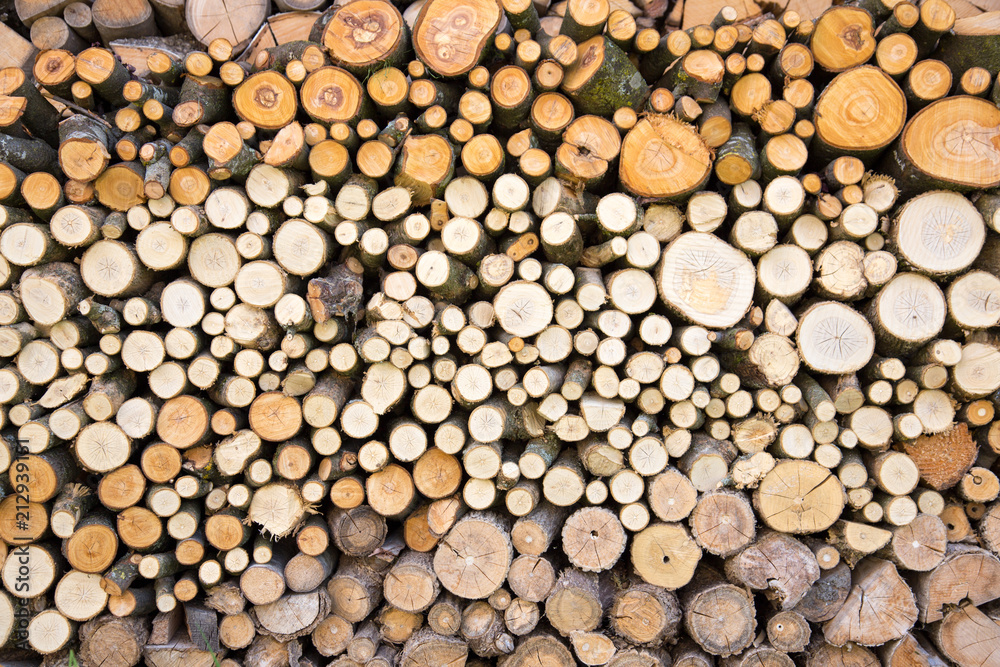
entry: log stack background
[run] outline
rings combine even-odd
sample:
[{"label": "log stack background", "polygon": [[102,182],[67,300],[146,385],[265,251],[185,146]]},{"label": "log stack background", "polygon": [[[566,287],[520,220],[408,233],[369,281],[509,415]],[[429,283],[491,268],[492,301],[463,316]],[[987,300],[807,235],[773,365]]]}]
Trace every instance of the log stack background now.
[{"label": "log stack background", "polygon": [[354,2],[187,0],[17,0],[0,34],[0,465],[1,665],[379,667],[611,665],[615,667],[1000,665],[1000,418],[1000,11],[994,0],[724,2],[629,0]]}]

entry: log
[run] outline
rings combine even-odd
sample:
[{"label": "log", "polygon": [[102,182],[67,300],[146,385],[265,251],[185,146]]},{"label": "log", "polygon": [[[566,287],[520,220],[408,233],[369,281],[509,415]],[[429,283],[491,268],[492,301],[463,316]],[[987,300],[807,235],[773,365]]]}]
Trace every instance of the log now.
[{"label": "log", "polygon": [[710,174],[711,162],[709,150],[700,137],[689,126],[665,116],[653,115],[639,121],[626,135],[622,143],[620,176],[622,184],[626,190],[638,196],[659,199],[682,199],[702,186]]},{"label": "log", "polygon": [[753,598],[743,589],[725,582],[717,572],[706,570],[697,584],[685,590],[681,598],[681,605],[684,610],[684,625],[691,638],[707,653],[723,657],[738,653],[751,644],[753,637],[755,625]]},{"label": "log", "polygon": [[130,2],[113,4],[109,2],[96,2],[92,7],[93,24],[103,41],[108,44],[116,39],[155,36],[159,34],[154,18],[153,8],[150,3],[143,0],[131,0]]},{"label": "log", "polygon": [[372,2],[335,11],[323,30],[323,43],[332,51],[331,56],[337,64],[356,74],[364,74],[377,65],[396,66],[401,65],[409,46],[409,30],[398,11],[388,3]]},{"label": "log", "polygon": [[133,618],[115,618],[108,616],[102,616],[85,623],[80,629],[81,644],[80,649],[80,656],[82,660],[103,661],[110,659],[114,656],[124,664],[136,664],[141,660],[142,650],[151,635],[145,624]]},{"label": "log", "polygon": [[648,88],[639,73],[615,44],[601,35],[581,42],[578,46],[577,61],[567,71],[561,88],[583,113],[605,114],[622,107],[637,108],[639,103],[648,92]]},{"label": "log", "polygon": [[824,302],[813,305],[800,316],[796,336],[800,353],[806,366],[820,372],[850,372],[858,370],[869,361],[874,350],[875,340],[871,324],[855,310],[838,302]]},{"label": "log", "polygon": [[681,616],[680,607],[674,595],[657,587],[639,582],[616,594],[609,615],[611,628],[615,634],[638,645],[656,646],[663,641],[671,639],[674,635]]},{"label": "log", "polygon": [[[853,587],[843,607],[823,628],[824,636],[835,645],[849,640],[862,645],[877,645],[904,635],[912,626],[917,616],[917,608],[909,589],[892,564],[887,561],[870,558],[859,563],[853,576]],[[888,592],[875,607],[862,608],[860,600],[868,591],[877,590]],[[862,623],[866,613],[885,614],[890,621],[874,626]]]},{"label": "log", "polygon": [[610,593],[607,580],[602,581],[597,575],[584,573],[578,570],[570,568],[561,573],[546,602],[545,609],[546,616],[556,630],[566,636],[575,631],[591,631],[599,625],[603,610],[609,602]]},{"label": "log", "polygon": [[[504,527],[499,517],[488,513],[471,513],[460,519],[446,536],[434,555],[434,570],[442,584],[447,590],[457,596],[468,599],[482,599],[495,591],[502,584],[504,576],[509,569],[512,556],[510,537],[504,534]],[[476,562],[474,570],[468,567]]]},{"label": "log", "polygon": [[678,258],[677,262],[661,262],[657,285],[661,298],[680,315],[693,323],[712,328],[723,328],[734,325],[744,315],[752,300],[748,289],[747,278],[752,284],[753,266],[742,253],[714,237],[703,233],[688,233],[677,237],[664,252]]},{"label": "log", "polygon": [[206,3],[185,4],[185,18],[187,27],[195,38],[206,47],[215,39],[226,39],[236,51],[245,47],[270,12],[270,3],[266,1],[255,3],[246,7],[246,12],[234,21],[227,21],[225,25],[211,23],[206,17],[217,15],[228,15],[227,7],[224,3],[217,5],[210,0]]},{"label": "log", "polygon": [[701,550],[683,527],[669,524],[652,524],[638,533],[631,547],[630,555],[637,572],[644,581],[673,590],[682,587],[691,580],[701,556]]},{"label": "log", "polygon": [[[751,545],[726,560],[726,575],[732,581],[739,582],[753,589],[765,589],[765,594],[777,606],[784,610],[794,608],[801,600],[810,586],[818,580],[820,573],[819,565],[814,556],[810,558],[807,547],[796,540],[780,533],[765,532]],[[794,572],[781,563],[795,563],[797,568]]]},{"label": "log", "polygon": [[[455,77],[466,73],[478,64],[484,52],[487,43],[500,22],[503,13],[498,3],[483,3],[457,7],[444,0],[424,4],[413,26],[413,45],[416,53],[438,76]],[[455,44],[463,44],[462,49],[457,48]]]},{"label": "log", "polygon": [[[777,530],[793,533],[804,532],[814,532],[818,525],[821,530],[831,525],[845,503],[844,490],[838,479],[830,474],[828,470],[814,463],[803,461],[786,460],[778,463],[762,480],[754,495],[754,506],[764,514],[765,523]],[[804,495],[790,498],[782,495],[794,483],[799,488],[808,489]]]},{"label": "log", "polygon": [[917,113],[907,125],[891,155],[887,157],[886,166],[891,168],[888,173],[894,178],[898,188],[912,194],[921,185],[961,190],[985,186],[996,177],[987,172],[979,176],[965,175],[950,159],[931,166],[929,160],[937,159],[917,149],[909,148],[917,136],[927,131],[942,131],[947,133],[952,125],[943,120],[947,117],[953,124],[979,110],[988,113],[988,109],[979,107],[975,98],[947,98],[934,103]]},{"label": "log", "polygon": [[984,51],[982,60],[975,64],[969,59],[967,50],[986,49],[990,46],[988,36],[996,33],[998,26],[998,17],[994,9],[975,16],[964,16],[956,20],[952,13],[953,25],[943,31],[949,34],[942,36],[936,53],[954,72],[964,72],[976,65],[983,65],[990,71],[997,66],[993,64],[993,55],[991,51]]}]

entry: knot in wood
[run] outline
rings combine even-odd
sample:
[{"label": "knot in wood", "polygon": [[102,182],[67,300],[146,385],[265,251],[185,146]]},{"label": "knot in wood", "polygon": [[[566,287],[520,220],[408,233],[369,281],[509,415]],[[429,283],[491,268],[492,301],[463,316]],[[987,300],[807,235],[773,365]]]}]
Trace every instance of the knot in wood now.
[{"label": "knot in wood", "polygon": [[322,88],[319,95],[320,98],[325,105],[332,107],[337,107],[341,106],[344,100],[343,90],[339,86],[329,85]]},{"label": "knot in wood", "polygon": [[268,86],[262,86],[254,93],[254,101],[261,107],[267,109],[272,109],[277,105],[280,94],[275,88]]}]

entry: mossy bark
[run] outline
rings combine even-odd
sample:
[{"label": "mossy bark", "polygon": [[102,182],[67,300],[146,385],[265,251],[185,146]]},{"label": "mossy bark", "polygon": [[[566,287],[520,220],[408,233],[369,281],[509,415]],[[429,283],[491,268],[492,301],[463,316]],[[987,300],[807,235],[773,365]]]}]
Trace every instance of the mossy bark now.
[{"label": "mossy bark", "polygon": [[181,88],[180,99],[174,111],[173,120],[178,126],[189,127],[199,124],[211,125],[227,118],[230,107],[230,90],[221,79],[214,77],[200,77],[187,75]]},{"label": "mossy bark", "polygon": [[[743,123],[739,123],[734,126],[730,139],[717,150],[715,164],[716,173],[723,182],[733,186],[748,180],[760,178],[761,166],[760,156],[756,149],[754,137],[748,125]],[[747,178],[741,178],[745,172]]]},{"label": "mossy bark", "polygon": [[57,152],[44,141],[37,139],[28,139],[15,137],[5,134],[0,134],[0,160],[26,172],[54,172],[57,162]]},{"label": "mossy bark", "polygon": [[[603,51],[603,60],[590,77],[574,90],[563,89],[572,101],[579,115],[590,114],[605,116],[610,116],[620,107],[628,107],[638,111],[649,92],[649,87],[643,77],[622,50],[606,37],[600,37],[604,40]],[[587,56],[582,53],[581,58],[585,60]]]}]

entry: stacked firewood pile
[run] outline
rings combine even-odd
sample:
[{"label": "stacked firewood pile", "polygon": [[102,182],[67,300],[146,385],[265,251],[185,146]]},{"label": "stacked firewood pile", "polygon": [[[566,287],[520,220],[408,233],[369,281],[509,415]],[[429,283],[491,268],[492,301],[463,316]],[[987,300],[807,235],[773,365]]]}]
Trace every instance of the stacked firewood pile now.
[{"label": "stacked firewood pile", "polygon": [[357,667],[567,666],[790,667],[1000,664],[1000,416],[1000,83],[1000,16],[966,2],[873,0],[804,9],[612,0],[570,0],[546,6],[524,0],[352,1],[332,7],[282,0],[271,17],[268,3],[20,0],[18,10],[38,50],[12,31],[0,79],[0,564],[0,664],[99,667]]}]

